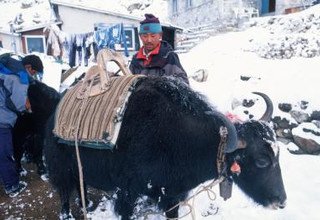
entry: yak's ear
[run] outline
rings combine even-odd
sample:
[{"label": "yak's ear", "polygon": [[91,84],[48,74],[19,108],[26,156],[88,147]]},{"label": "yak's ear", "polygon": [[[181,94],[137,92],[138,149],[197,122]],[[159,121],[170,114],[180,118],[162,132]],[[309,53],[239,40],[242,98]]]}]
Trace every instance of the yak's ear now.
[{"label": "yak's ear", "polygon": [[246,141],[245,141],[241,139],[240,138],[237,142],[237,149],[242,149],[246,148],[247,144]]}]

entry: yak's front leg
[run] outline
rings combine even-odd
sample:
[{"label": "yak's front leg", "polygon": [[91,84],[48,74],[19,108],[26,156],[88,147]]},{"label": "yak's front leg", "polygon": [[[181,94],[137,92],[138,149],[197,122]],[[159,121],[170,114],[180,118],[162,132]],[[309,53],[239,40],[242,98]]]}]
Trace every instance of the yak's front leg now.
[{"label": "yak's front leg", "polygon": [[135,206],[135,202],[138,196],[134,193],[131,193],[128,191],[119,190],[117,193],[117,197],[114,208],[116,213],[120,216],[121,216],[121,220],[129,220],[133,213],[134,208]]},{"label": "yak's front leg", "polygon": [[70,196],[71,192],[70,190],[66,190],[60,189],[59,191],[61,206],[61,211],[59,217],[60,220],[64,220],[73,219],[73,217],[70,209],[70,205],[69,200],[70,202]]},{"label": "yak's front leg", "polygon": [[177,219],[179,216],[179,212],[178,214],[179,209],[179,205],[178,205],[180,201],[184,201],[187,195],[186,193],[185,195],[181,195],[177,197],[172,197],[162,196],[158,205],[161,210],[165,211],[165,214],[168,219]]},{"label": "yak's front leg", "polygon": [[159,205],[159,208],[165,211],[165,214],[168,219],[177,219],[179,215],[178,213],[179,207],[178,203],[180,202],[176,202],[170,201],[172,202],[167,202],[164,204]]}]

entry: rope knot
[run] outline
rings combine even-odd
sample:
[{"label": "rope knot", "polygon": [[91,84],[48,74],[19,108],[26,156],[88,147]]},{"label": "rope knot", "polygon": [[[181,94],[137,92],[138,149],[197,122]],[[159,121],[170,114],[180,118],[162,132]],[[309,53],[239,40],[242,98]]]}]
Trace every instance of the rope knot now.
[{"label": "rope knot", "polygon": [[227,134],[228,136],[228,131],[226,127],[222,126],[221,125],[219,132],[219,133],[222,138],[226,138]]}]

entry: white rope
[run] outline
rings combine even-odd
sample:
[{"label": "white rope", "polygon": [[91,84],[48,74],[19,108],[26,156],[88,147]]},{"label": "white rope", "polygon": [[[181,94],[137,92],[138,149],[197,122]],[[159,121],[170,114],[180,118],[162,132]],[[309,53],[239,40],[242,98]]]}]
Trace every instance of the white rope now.
[{"label": "white rope", "polygon": [[79,116],[77,121],[77,125],[75,131],[75,145],[76,153],[78,168],[79,177],[80,187],[81,201],[82,205],[82,209],[84,217],[84,220],[87,220],[87,215],[85,199],[84,184],[83,176],[83,172],[80,154],[78,144],[78,136],[81,118],[84,108],[89,96],[90,90],[93,84],[94,80],[92,79],[87,90],[87,92],[84,96],[84,98],[81,103]]},{"label": "white rope", "polygon": [[[167,219],[172,220],[177,219],[181,219],[185,217],[190,214],[192,215],[192,219],[195,220],[196,218],[194,208],[193,209],[195,197],[203,192],[207,192],[208,198],[213,201],[214,200],[216,199],[216,195],[214,191],[213,193],[212,187],[220,183],[225,179],[223,178],[225,177],[221,176],[219,178],[214,180],[209,184],[206,186],[201,187],[201,189],[196,192],[196,193],[185,200],[178,203],[167,210],[166,209],[165,213],[171,211],[176,208],[182,206],[187,206],[189,207],[189,211],[185,214],[184,215],[177,218],[167,218],[163,213],[157,212],[153,212],[145,213],[144,215],[144,219],[147,220],[149,215],[159,215]],[[192,204],[191,206],[188,202],[192,199]],[[210,195],[210,193],[214,195],[213,199]]]}]

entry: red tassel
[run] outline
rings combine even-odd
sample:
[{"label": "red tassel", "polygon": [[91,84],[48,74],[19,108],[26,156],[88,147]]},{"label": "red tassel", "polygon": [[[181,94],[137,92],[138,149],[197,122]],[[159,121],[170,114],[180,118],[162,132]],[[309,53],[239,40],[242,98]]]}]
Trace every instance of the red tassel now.
[{"label": "red tassel", "polygon": [[239,174],[241,173],[241,168],[237,162],[235,160],[230,169],[232,173]]}]

